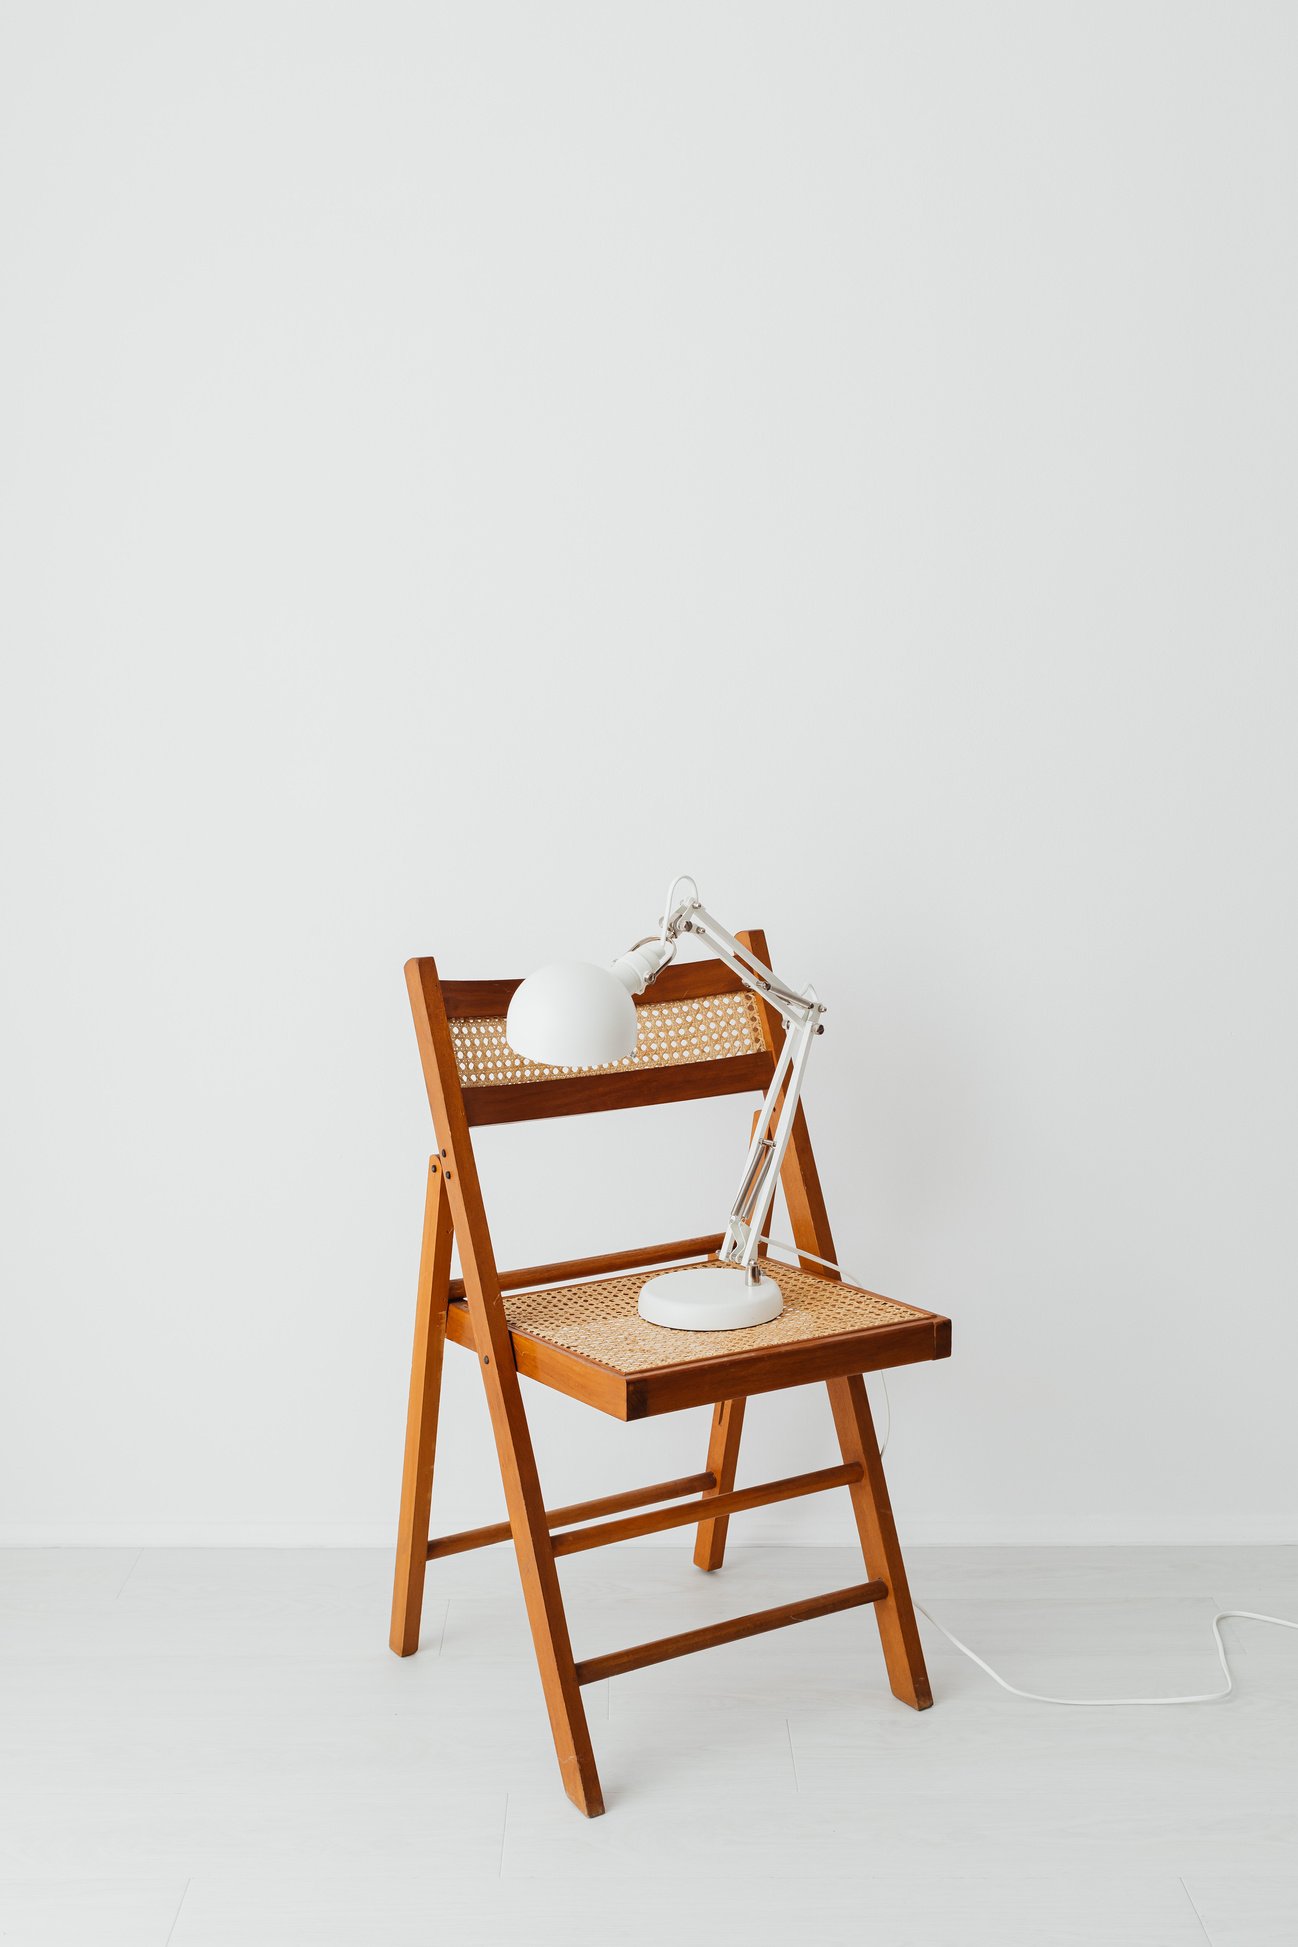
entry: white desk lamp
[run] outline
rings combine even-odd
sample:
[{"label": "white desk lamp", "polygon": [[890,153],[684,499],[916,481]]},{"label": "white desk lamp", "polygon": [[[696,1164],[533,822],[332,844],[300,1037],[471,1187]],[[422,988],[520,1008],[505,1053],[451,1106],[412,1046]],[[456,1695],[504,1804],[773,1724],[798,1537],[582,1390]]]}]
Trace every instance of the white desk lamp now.
[{"label": "white desk lamp", "polygon": [[[824,1009],[810,986],[800,995],[784,984],[702,908],[694,879],[682,876],[671,883],[659,934],[639,942],[608,967],[565,961],[541,968],[519,984],[508,1009],[505,1038],[516,1053],[542,1066],[589,1069],[621,1062],[633,1055],[638,1037],[633,995],[641,994],[675,956],[680,935],[691,933],[779,1013],[787,1033],[758,1120],[719,1254],[724,1268],[693,1266],[649,1278],[640,1292],[640,1316],[660,1326],[698,1331],[739,1329],[771,1321],[783,1310],[780,1289],[758,1269],[757,1254],[792,1129],[812,1039],[823,1030]],[[678,890],[687,884],[692,896],[678,899]]]}]

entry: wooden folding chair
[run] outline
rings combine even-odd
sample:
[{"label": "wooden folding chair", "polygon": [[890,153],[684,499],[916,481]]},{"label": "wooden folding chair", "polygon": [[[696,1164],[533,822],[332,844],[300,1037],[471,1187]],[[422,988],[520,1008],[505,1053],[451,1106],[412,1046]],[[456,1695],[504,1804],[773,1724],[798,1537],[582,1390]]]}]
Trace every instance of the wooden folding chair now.
[{"label": "wooden folding chair", "polygon": [[[390,1645],[402,1657],[417,1649],[426,1563],[457,1552],[512,1538],[564,1787],[587,1817],[605,1809],[580,1690],[582,1685],[689,1652],[864,1604],[873,1604],[892,1692],[918,1710],[932,1700],[863,1379],[864,1372],[948,1355],[949,1320],[854,1288],[804,1257],[798,1270],[763,1259],[786,1299],[782,1317],[764,1326],[724,1333],[673,1332],[639,1320],[635,1303],[646,1269],[716,1252],[721,1234],[505,1272],[496,1265],[470,1134],[471,1126],[766,1090],[783,1031],[778,1018],[717,962],[672,965],[638,1001],[639,1038],[635,1055],[612,1068],[561,1073],[524,1062],[505,1043],[505,1014],[517,981],[441,982],[432,958],[409,961],[406,972],[438,1147],[428,1167]],[[563,1555],[679,1526],[697,1528],[693,1561],[704,1570],[720,1568],[731,1514],[839,1486],[850,1490],[867,1579],[852,1586],[581,1661],[574,1659],[556,1566]],[[544,1505],[519,1380],[520,1373],[624,1421],[707,1403],[714,1407],[706,1468],[694,1475],[551,1510]],[[429,1524],[443,1349],[448,1337],[479,1359],[504,1487],[508,1521],[430,1541]],[[840,1465],[737,1491],[734,1484],[746,1398],[755,1394],[824,1380],[843,1458]],[[800,1108],[781,1178],[798,1249],[829,1260],[835,1253],[804,1115]],[[752,931],[739,939],[769,965],[764,936]],[[452,1241],[458,1245],[463,1278],[451,1278]]]}]

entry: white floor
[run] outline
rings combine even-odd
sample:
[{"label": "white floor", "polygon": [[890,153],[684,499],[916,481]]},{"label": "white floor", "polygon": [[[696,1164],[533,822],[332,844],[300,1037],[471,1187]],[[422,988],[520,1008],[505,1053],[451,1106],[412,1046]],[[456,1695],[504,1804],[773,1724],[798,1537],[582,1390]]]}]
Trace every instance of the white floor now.
[{"label": "white floor", "polygon": [[[852,1612],[620,1678],[586,1693],[609,1812],[583,1822],[559,1788],[510,1554],[498,1549],[452,1560],[431,1573],[421,1655],[401,1663],[385,1649],[389,1557],[374,1551],[33,1550],[0,1552],[0,1940],[8,1947],[410,1947],[414,1943],[782,1943],[1065,1947],[1094,1940],[1110,1947],[1293,1947],[1298,1941],[1298,1636],[1246,1624],[1227,1625],[1239,1692],[1228,1704],[1177,1710],[1064,1711],[1013,1700],[926,1630],[936,1707],[917,1716],[889,1697],[871,1613]],[[1298,1617],[1298,1549],[911,1550],[914,1592],[1017,1683],[1078,1695],[1212,1689],[1219,1679],[1208,1623],[1215,1607],[1259,1608]],[[684,1545],[578,1555],[562,1565],[579,1656],[860,1578],[850,1550],[733,1548],[721,1575],[698,1574]]]}]

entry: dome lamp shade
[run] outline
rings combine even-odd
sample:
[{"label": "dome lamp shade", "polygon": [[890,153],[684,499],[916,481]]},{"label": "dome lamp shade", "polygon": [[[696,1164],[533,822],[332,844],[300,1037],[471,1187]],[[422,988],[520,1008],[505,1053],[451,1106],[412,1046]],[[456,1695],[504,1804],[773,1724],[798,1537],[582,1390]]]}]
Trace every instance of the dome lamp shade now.
[{"label": "dome lamp shade", "polygon": [[637,1018],[631,990],[613,967],[568,960],[544,966],[523,980],[510,1000],[506,1021],[506,1040],[515,1053],[539,1065],[560,1068],[591,1068],[612,1064],[631,1057],[637,1044]]}]

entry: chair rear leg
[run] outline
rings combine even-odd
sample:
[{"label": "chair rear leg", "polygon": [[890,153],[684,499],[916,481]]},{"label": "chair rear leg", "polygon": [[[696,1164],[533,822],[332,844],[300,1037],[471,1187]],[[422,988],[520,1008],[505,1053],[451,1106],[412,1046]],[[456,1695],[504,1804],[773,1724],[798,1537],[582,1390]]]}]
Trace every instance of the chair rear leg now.
[{"label": "chair rear leg", "polygon": [[917,1710],[930,1707],[933,1700],[869,1404],[862,1375],[828,1381],[828,1391],[843,1460],[860,1463],[863,1478],[850,1489],[867,1575],[887,1583],[888,1595],[873,1605],[893,1695]]},{"label": "chair rear leg", "polygon": [[418,1649],[426,1565],[439,1403],[445,1339],[453,1233],[451,1214],[440,1163],[430,1160],[417,1298],[389,1647],[399,1656],[408,1656]]},{"label": "chair rear leg", "polygon": [[[707,1470],[713,1475],[716,1485],[704,1491],[704,1500],[710,1495],[731,1491],[734,1486],[746,1401],[741,1398],[717,1403],[715,1407],[708,1449]],[[701,1569],[711,1571],[719,1568],[723,1563],[729,1519],[723,1516],[699,1521],[693,1561]]]}]

